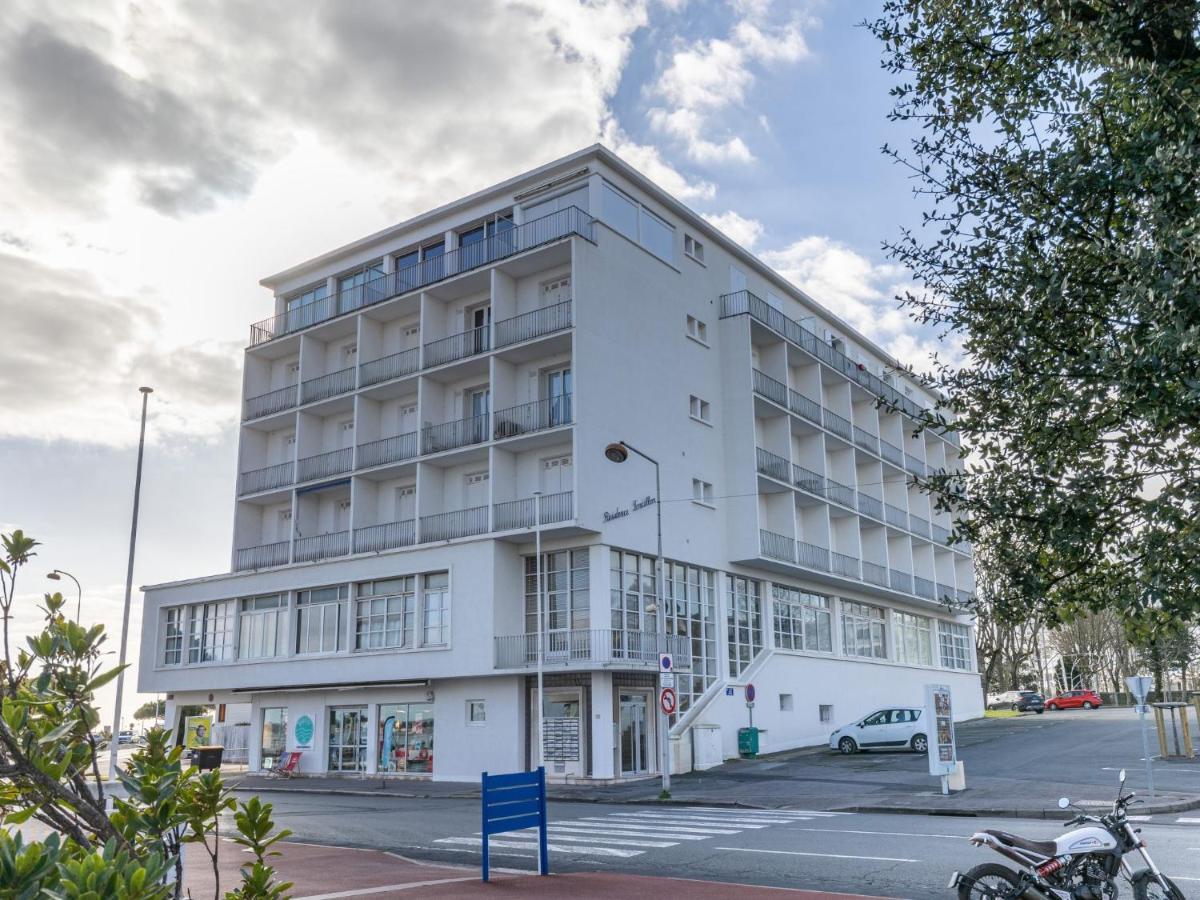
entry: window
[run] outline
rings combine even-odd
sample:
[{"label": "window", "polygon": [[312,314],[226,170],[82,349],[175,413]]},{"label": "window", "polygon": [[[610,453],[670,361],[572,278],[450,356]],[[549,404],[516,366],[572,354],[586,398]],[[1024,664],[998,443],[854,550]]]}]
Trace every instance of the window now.
[{"label": "window", "polygon": [[832,723],[833,719],[833,706],[829,704],[819,704],[819,721],[822,723]]},{"label": "window", "polygon": [[662,219],[642,206],[640,220],[642,245],[652,253],[666,261],[672,261],[674,257],[674,228]]},{"label": "window", "polygon": [[368,741],[367,706],[355,706],[353,707],[334,707],[329,709],[328,755],[328,770],[332,772],[345,771],[360,772],[365,771]]},{"label": "window", "polygon": [[883,609],[865,604],[842,600],[843,651],[846,655],[882,659],[887,659],[886,632]]},{"label": "window", "polygon": [[693,395],[689,396],[689,413],[692,418],[706,424],[710,424],[710,404],[707,402]]},{"label": "window", "polygon": [[664,565],[664,597],[667,632],[690,640],[692,663],[690,671],[679,670],[676,674],[676,687],[678,699],[678,714],[682,715],[717,679],[716,571],[667,561]]},{"label": "window", "polygon": [[286,597],[283,593],[258,597],[242,599],[238,626],[239,630],[238,655],[240,659],[268,658],[287,655],[287,604]]},{"label": "window", "polygon": [[480,726],[486,724],[486,709],[484,700],[466,700],[467,712],[467,725]]},{"label": "window", "polygon": [[772,585],[775,645],[782,649],[832,652],[832,622],[830,598],[781,585]]},{"label": "window", "polygon": [[674,258],[674,228],[660,217],[608,183],[602,182],[602,209],[600,218],[612,228],[657,256],[669,262]]},{"label": "window", "polygon": [[297,598],[297,653],[331,653],[339,650],[342,626],[342,602],[348,598],[348,585],[300,591]]},{"label": "window", "polygon": [[287,298],[286,305],[289,312],[293,311],[300,307],[323,300],[328,296],[328,292],[327,283],[322,283],[299,292]]},{"label": "window", "polygon": [[443,645],[448,644],[449,632],[449,609],[448,572],[439,572],[422,576],[422,646]]},{"label": "window", "polygon": [[790,712],[794,709],[793,695],[789,693],[790,694],[781,693],[779,696],[779,710],[785,712]]},{"label": "window", "polygon": [[692,479],[693,493],[693,500],[698,503],[709,506],[713,505],[713,485],[700,479]]},{"label": "window", "polygon": [[738,677],[763,648],[762,627],[762,585],[760,581],[729,575],[729,602],[727,620],[730,677]]},{"label": "window", "polygon": [[176,607],[164,610],[164,644],[163,665],[179,665],[182,661],[183,635],[183,617],[187,607]]},{"label": "window", "polygon": [[[547,635],[548,651],[558,652],[567,649],[569,638],[565,632],[590,628],[590,597],[589,552],[586,548],[543,553],[542,563],[544,628]],[[537,634],[537,571],[536,556],[526,556],[525,561],[525,613],[527,634]]]},{"label": "window", "polygon": [[356,620],[355,649],[360,650],[414,646],[416,615],[416,576],[406,576],[392,579],[360,583],[356,590]]},{"label": "window", "polygon": [[629,198],[606,182],[604,182],[602,188],[602,219],[617,231],[635,242],[638,240],[638,205]]},{"label": "window", "polygon": [[288,711],[286,707],[269,707],[262,710],[263,717],[260,766],[263,771],[267,771],[275,767],[286,748],[286,741],[288,718]]},{"label": "window", "polygon": [[896,611],[893,614],[893,638],[896,661],[929,666],[933,665],[932,623],[928,617]]},{"label": "window", "polygon": [[569,208],[573,206],[585,212],[588,212],[588,187],[586,183],[567,192],[552,198],[545,199],[523,207],[523,222],[528,223],[538,219]]},{"label": "window", "polygon": [[939,621],[938,626],[941,661],[943,667],[967,671],[972,671],[970,630],[968,626],[949,622]]},{"label": "window", "polygon": [[684,250],[686,255],[701,263],[704,263],[704,245],[695,239],[690,235],[685,234],[684,241]]},{"label": "window", "polygon": [[432,771],[434,726],[433,705],[429,703],[400,703],[380,705],[378,709],[378,771],[386,772],[428,773]]},{"label": "window", "polygon": [[611,625],[614,630],[635,632],[640,631],[654,631],[655,615],[646,611],[646,607],[654,603],[657,596],[654,558],[627,552],[612,550],[610,554],[611,573],[610,577],[611,593]]},{"label": "window", "polygon": [[706,323],[690,315],[686,315],[686,332],[687,336],[706,346],[708,345],[707,328]]},{"label": "window", "polygon": [[226,600],[195,605],[190,608],[188,642],[188,662],[193,663],[227,660],[233,658],[233,636],[232,632],[234,611],[233,601]]}]

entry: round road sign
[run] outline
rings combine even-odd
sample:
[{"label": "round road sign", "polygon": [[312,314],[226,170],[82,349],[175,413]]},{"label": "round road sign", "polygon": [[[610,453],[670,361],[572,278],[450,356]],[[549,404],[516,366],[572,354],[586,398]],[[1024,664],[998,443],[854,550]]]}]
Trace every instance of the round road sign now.
[{"label": "round road sign", "polygon": [[752,703],[755,701],[756,693],[754,685],[752,683],[748,683],[745,687],[745,698],[747,703]]},{"label": "round road sign", "polygon": [[672,715],[676,711],[677,703],[675,690],[671,688],[662,688],[660,695],[660,707],[665,715]]}]

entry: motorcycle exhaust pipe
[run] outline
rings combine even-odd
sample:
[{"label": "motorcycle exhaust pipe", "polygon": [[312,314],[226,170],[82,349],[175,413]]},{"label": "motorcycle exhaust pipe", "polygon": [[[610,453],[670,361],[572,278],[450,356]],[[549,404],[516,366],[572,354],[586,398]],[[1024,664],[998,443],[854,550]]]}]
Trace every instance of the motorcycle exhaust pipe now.
[{"label": "motorcycle exhaust pipe", "polygon": [[1022,900],[1056,900],[1034,886],[1027,886],[1021,896]]}]

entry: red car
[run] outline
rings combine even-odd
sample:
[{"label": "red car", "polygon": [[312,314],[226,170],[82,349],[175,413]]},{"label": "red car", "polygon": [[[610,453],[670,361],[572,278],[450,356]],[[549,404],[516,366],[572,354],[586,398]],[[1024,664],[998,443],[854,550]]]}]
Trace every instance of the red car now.
[{"label": "red car", "polygon": [[1090,709],[1102,707],[1102,698],[1093,690],[1072,690],[1059,693],[1045,702],[1045,710],[1056,710],[1077,708]]}]

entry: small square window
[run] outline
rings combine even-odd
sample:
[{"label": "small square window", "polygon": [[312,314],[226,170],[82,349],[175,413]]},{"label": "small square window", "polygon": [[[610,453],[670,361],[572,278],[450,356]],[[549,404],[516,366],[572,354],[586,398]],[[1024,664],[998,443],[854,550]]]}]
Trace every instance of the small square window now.
[{"label": "small square window", "polygon": [[484,700],[469,700],[466,702],[467,708],[467,724],[479,726],[486,724],[486,712]]},{"label": "small square window", "polygon": [[691,315],[687,315],[686,320],[686,333],[688,337],[706,346],[708,345],[707,330],[707,324],[701,320]]},{"label": "small square window", "polygon": [[689,413],[691,417],[705,423],[710,423],[710,404],[698,397],[691,395],[689,399]]},{"label": "small square window", "polygon": [[699,479],[694,478],[692,482],[693,486],[693,501],[707,505],[712,505],[713,501],[713,488],[712,484]]},{"label": "small square window", "polygon": [[832,723],[833,719],[833,706],[828,704],[819,704],[819,721],[822,723]]},{"label": "small square window", "polygon": [[780,711],[789,712],[794,709],[793,695],[789,693],[781,693],[779,696],[779,705]]},{"label": "small square window", "polygon": [[704,263],[704,245],[689,235],[685,235],[684,244],[685,254],[700,263]]}]

